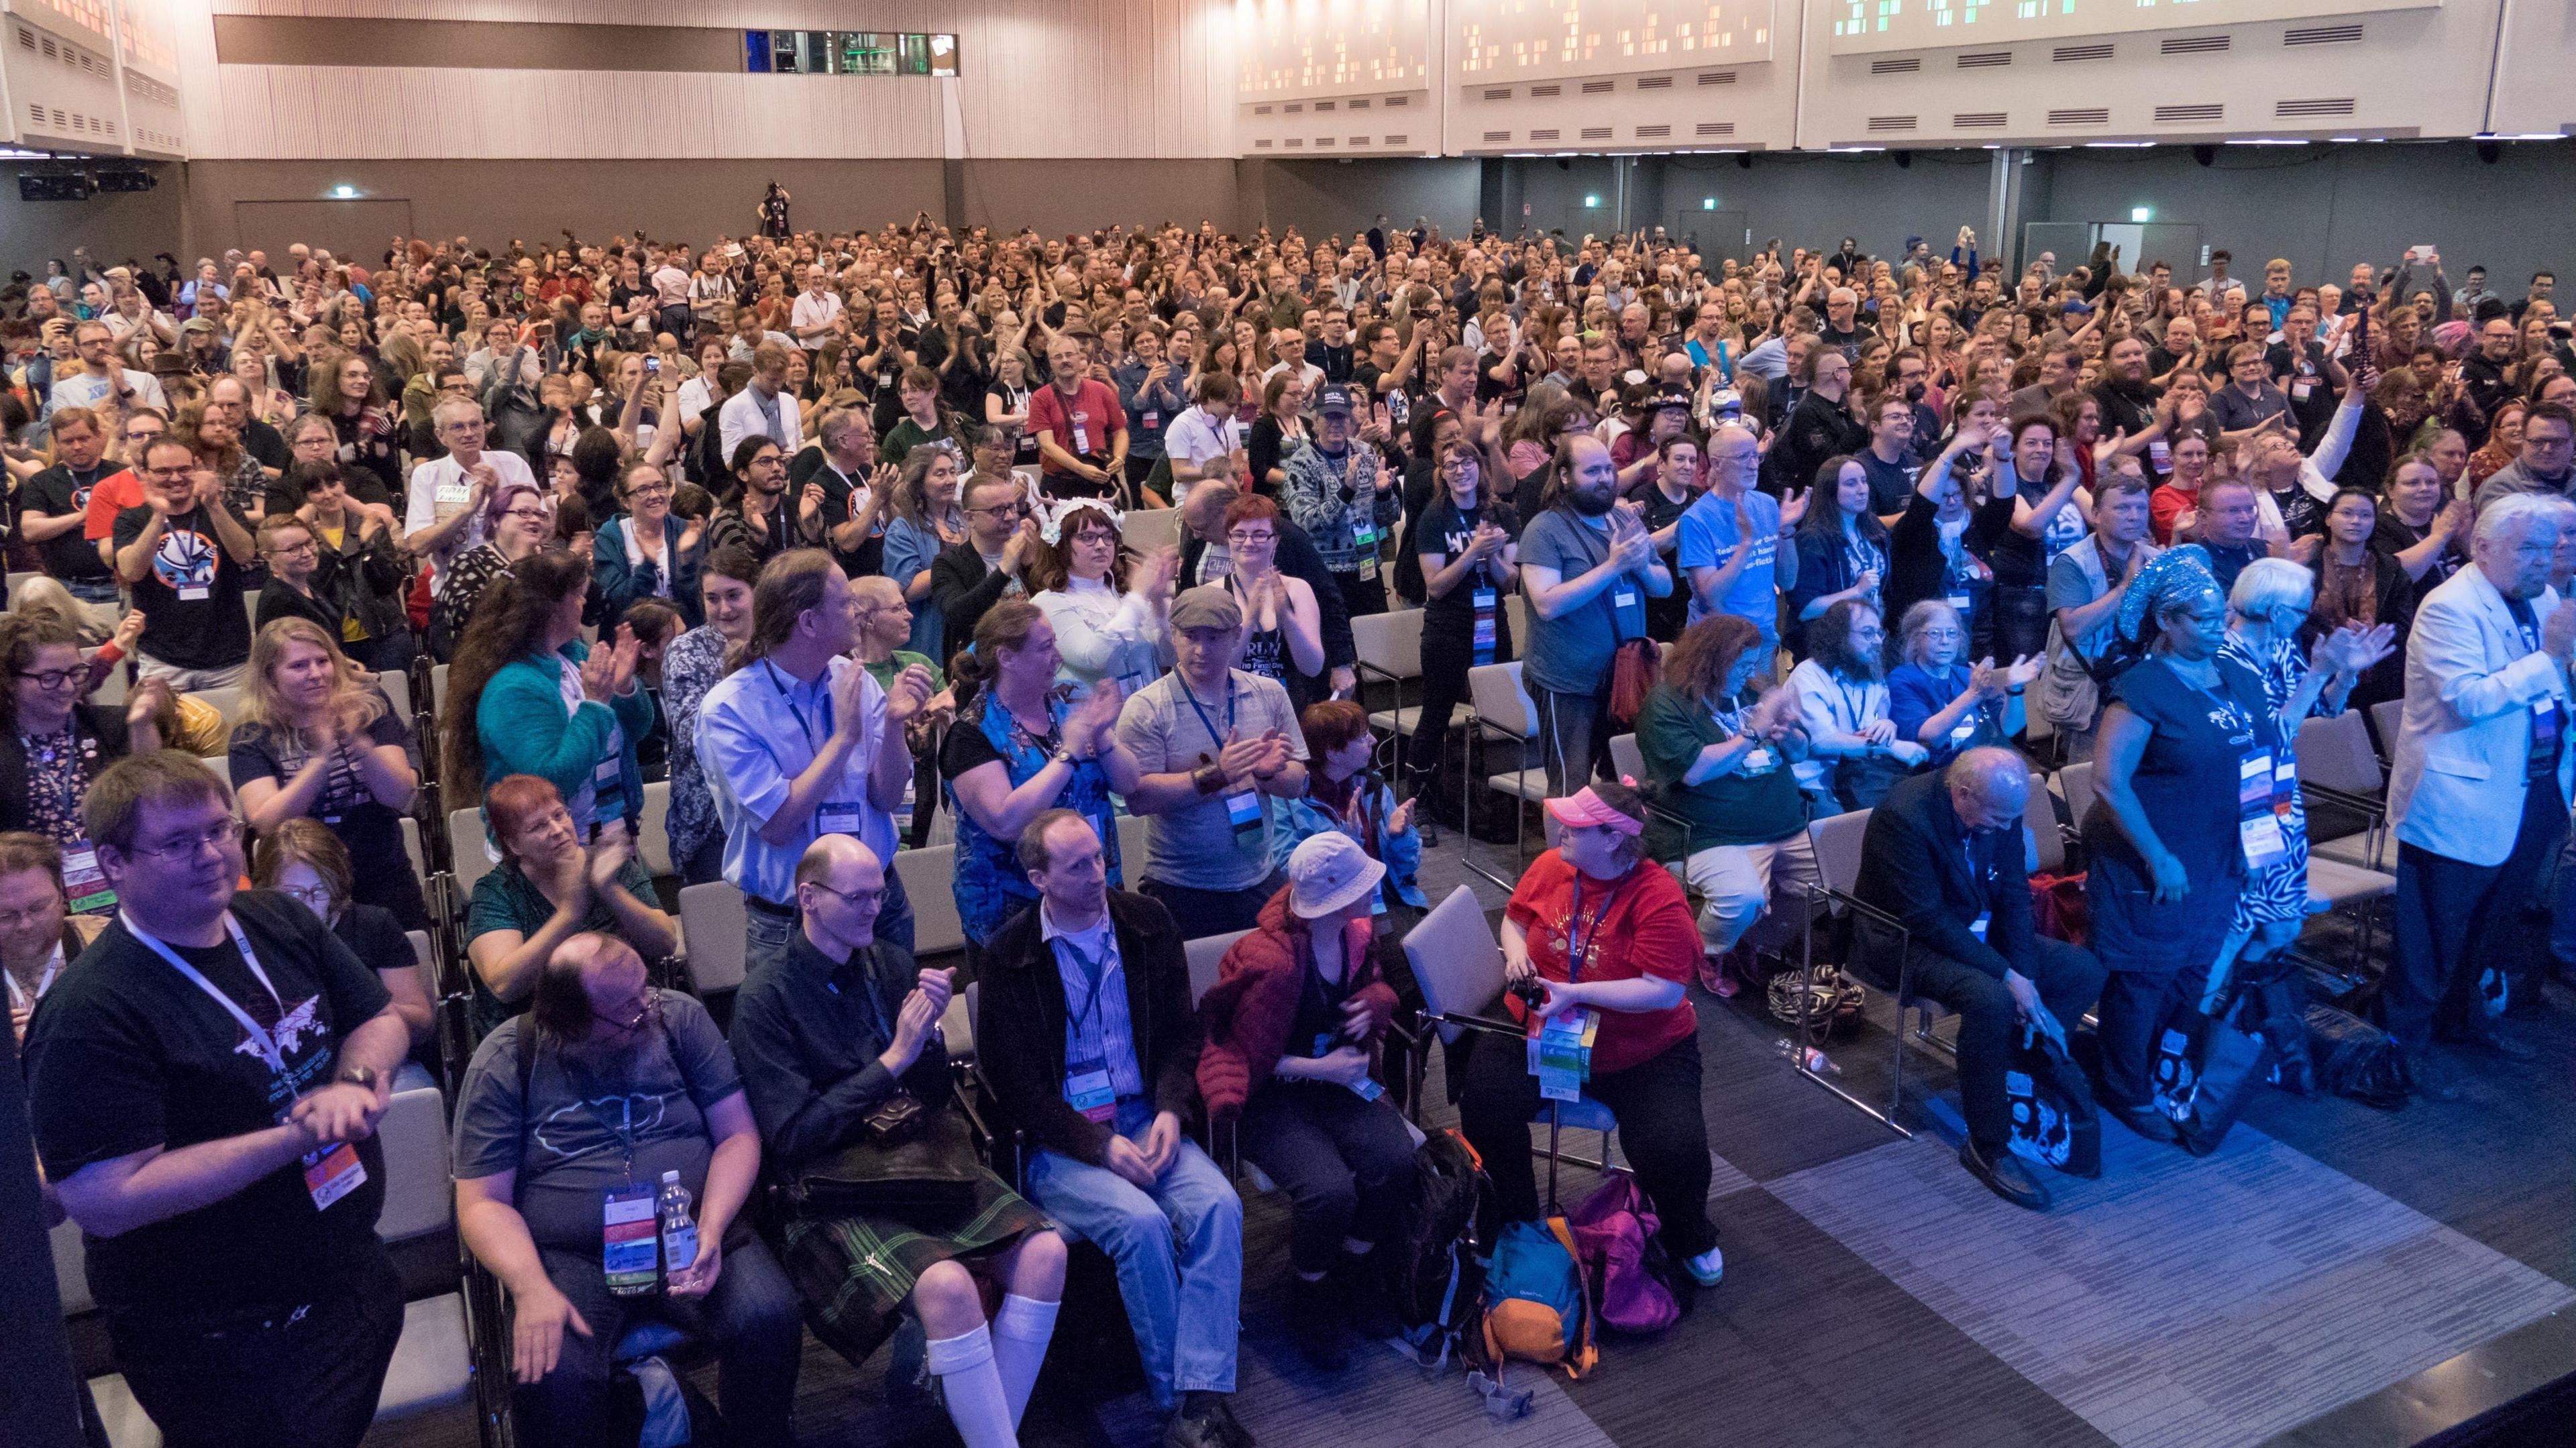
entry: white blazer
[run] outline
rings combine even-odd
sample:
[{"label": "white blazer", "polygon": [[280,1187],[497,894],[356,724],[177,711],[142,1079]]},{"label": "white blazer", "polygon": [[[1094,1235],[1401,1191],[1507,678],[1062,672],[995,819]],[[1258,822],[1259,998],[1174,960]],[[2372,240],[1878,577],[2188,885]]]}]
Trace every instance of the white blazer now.
[{"label": "white blazer", "polygon": [[[2563,736],[2557,778],[2561,807],[2565,809],[2576,774],[2576,740],[2569,737],[2570,688],[2565,674],[2547,654],[2528,649],[2502,595],[2473,564],[2427,594],[2415,615],[2408,645],[2403,722],[2393,753],[2387,808],[2400,841],[2474,866],[2500,866],[2511,852],[2523,812],[2532,702],[2554,696]],[[2545,621],[2562,603],[2555,591],[2546,589],[2531,602],[2536,620]]]}]

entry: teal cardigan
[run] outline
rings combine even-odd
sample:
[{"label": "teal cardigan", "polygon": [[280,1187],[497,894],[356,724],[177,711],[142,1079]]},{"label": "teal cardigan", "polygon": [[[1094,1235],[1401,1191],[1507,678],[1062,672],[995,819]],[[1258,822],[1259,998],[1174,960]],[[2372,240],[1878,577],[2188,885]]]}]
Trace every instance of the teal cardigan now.
[{"label": "teal cardigan", "polygon": [[[622,731],[619,765],[622,798],[617,817],[640,806],[643,780],[636,750],[637,740],[652,730],[657,714],[651,696],[638,685],[609,705],[585,700],[569,717],[565,714],[555,661],[533,656],[504,665],[485,686],[477,707],[476,727],[483,754],[485,788],[515,773],[546,778],[570,802],[603,758],[612,725]],[[561,649],[560,656],[577,668],[589,656],[589,646],[576,638]]]}]

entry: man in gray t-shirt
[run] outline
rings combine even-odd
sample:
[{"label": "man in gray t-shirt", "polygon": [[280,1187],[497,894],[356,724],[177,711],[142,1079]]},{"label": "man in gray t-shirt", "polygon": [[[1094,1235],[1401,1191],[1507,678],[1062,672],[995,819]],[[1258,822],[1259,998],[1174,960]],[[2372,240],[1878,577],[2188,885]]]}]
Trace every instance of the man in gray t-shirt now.
[{"label": "man in gray t-shirt", "polygon": [[[1645,598],[1669,596],[1673,582],[1634,504],[1618,502],[1617,473],[1607,448],[1587,434],[1570,437],[1540,482],[1542,506],[1523,531],[1518,550],[1520,578],[1529,606],[1522,680],[1537,713],[1538,740],[1551,796],[1572,795],[1590,779],[1596,755],[1607,742],[1607,710],[1614,655],[1621,641],[1646,637]],[[1566,474],[1552,496],[1547,480],[1558,467]]]},{"label": "man in gray t-shirt", "polygon": [[1231,667],[1241,645],[1243,614],[1225,587],[1209,584],[1181,592],[1171,609],[1176,669],[1126,701],[1118,726],[1120,741],[1135,755],[1142,777],[1127,797],[1128,807],[1149,821],[1142,891],[1170,908],[1185,940],[1254,928],[1261,907],[1278,888],[1270,869],[1271,797],[1301,797],[1305,791],[1307,750],[1288,696],[1276,681]]}]

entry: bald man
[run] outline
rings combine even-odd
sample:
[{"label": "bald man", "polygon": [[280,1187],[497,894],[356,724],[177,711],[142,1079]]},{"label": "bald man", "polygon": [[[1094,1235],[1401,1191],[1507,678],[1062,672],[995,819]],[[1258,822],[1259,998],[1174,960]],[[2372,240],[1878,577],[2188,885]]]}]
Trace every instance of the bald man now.
[{"label": "bald man", "polygon": [[1956,1063],[1969,1138],[1959,1151],[1962,1165],[2008,1202],[2038,1211],[2048,1207],[2049,1192],[2009,1150],[2011,1115],[2004,1078],[2025,1021],[2063,1036],[2098,997],[2106,972],[2090,951],[2035,933],[2026,874],[2028,842],[2022,823],[2032,783],[2024,760],[2008,748],[1982,747],[1963,752],[1945,771],[1912,776],[1896,785],[1870,814],[1854,893],[1861,902],[1903,924],[1911,949],[1885,924],[1860,916],[1852,966],[1863,979],[1884,989],[1898,992],[1940,1003],[1960,1016]]}]

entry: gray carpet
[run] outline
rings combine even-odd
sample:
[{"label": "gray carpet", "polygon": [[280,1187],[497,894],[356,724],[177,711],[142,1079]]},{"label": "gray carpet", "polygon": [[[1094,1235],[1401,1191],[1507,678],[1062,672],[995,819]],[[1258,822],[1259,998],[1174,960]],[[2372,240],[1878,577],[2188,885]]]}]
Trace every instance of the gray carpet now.
[{"label": "gray carpet", "polygon": [[2005,1206],[1958,1168],[1951,1151],[1930,1140],[1894,1143],[1764,1184],[1766,1188],[2123,1448],[2231,1448],[2260,1441],[2576,1300],[2566,1287],[2242,1125],[2216,1156],[2196,1160],[2111,1126],[2105,1129],[2105,1177],[2092,1183],[2052,1176],[2058,1208],[2044,1217]]}]

